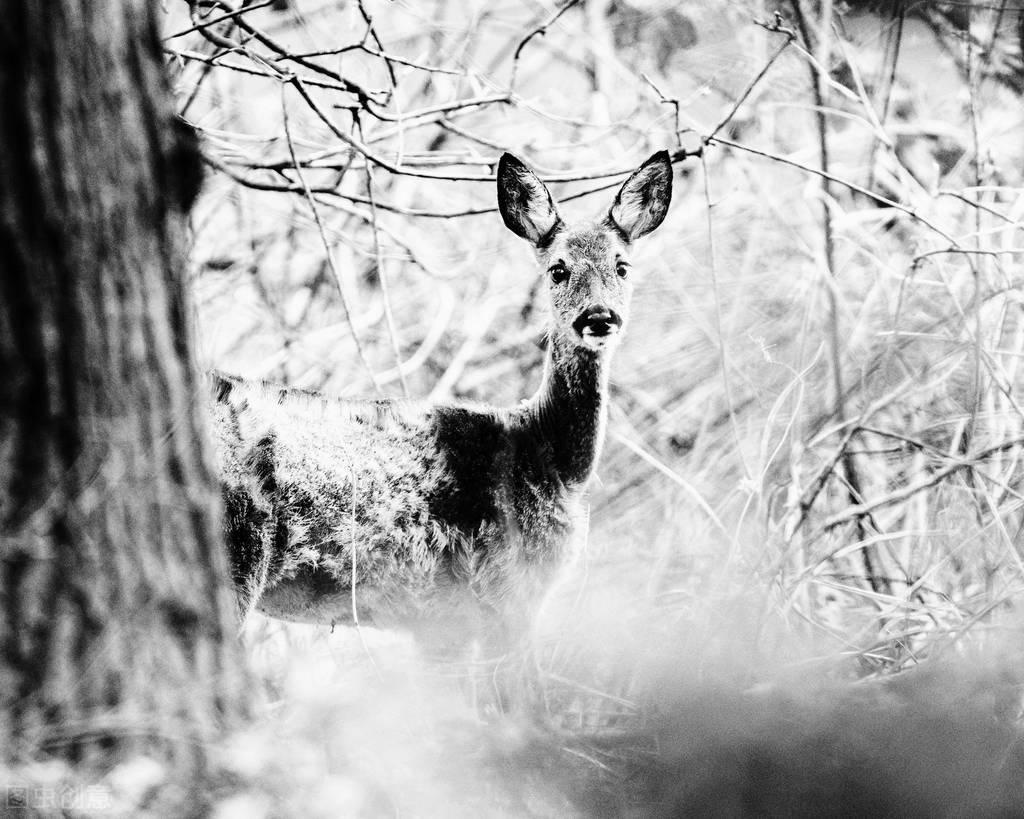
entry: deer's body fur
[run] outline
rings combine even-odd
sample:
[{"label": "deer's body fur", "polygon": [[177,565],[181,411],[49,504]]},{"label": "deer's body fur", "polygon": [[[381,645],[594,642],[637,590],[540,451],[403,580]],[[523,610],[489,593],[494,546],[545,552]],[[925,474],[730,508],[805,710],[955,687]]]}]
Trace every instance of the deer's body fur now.
[{"label": "deer's body fur", "polygon": [[[349,401],[219,377],[217,415],[222,473],[226,488],[229,535],[257,535],[241,560],[236,560],[235,580],[263,613],[288,620],[322,623],[353,622],[352,575],[355,560],[355,610],[362,623],[435,629],[444,620],[459,629],[476,628],[491,610],[508,618],[537,596],[569,553],[586,475],[560,470],[558,463],[579,469],[567,451],[572,442],[548,428],[553,399],[540,393],[532,402],[510,411],[478,405],[436,405],[399,401]],[[602,412],[595,412],[592,425],[575,431],[582,449],[599,447]]]},{"label": "deer's body fur", "polygon": [[[227,514],[226,530],[240,606],[288,620],[329,624],[358,622],[409,628],[431,639],[458,639],[520,624],[575,550],[584,491],[600,453],[606,416],[610,342],[622,325],[630,291],[622,271],[622,253],[630,236],[605,222],[564,227],[543,184],[511,157],[499,172],[519,197],[501,201],[507,224],[536,245],[542,262],[558,253],[557,267],[579,271],[574,285],[569,275],[552,288],[553,311],[544,380],[535,397],[514,408],[388,400],[350,401],[216,375],[215,423]],[[659,158],[657,181],[663,181],[668,158],[657,154],[634,177]]]}]

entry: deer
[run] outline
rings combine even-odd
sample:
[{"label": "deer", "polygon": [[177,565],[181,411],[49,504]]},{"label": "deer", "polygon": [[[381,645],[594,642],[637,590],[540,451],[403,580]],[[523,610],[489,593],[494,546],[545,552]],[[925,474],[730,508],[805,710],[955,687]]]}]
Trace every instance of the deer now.
[{"label": "deer", "polygon": [[586,491],[602,450],[607,420],[610,362],[627,326],[633,284],[632,243],[656,229],[665,219],[672,193],[672,167],[668,152],[653,154],[624,181],[608,208],[595,219],[566,222],[540,176],[512,154],[501,155],[497,170],[498,209],[506,227],[531,245],[549,292],[551,306],[542,382],[534,396],[510,408],[467,402],[436,403],[398,399],[353,400],[214,374],[214,426],[225,511],[225,534],[240,616],[254,610],[282,620],[331,625],[366,625],[411,631],[417,642],[440,649],[475,639],[501,643],[524,628],[555,577],[579,552]]}]

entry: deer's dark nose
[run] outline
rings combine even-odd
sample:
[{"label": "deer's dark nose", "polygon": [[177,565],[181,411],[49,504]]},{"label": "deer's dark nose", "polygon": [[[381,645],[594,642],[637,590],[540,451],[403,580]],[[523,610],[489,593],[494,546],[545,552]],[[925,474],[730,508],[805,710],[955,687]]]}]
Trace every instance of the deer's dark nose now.
[{"label": "deer's dark nose", "polygon": [[582,336],[588,335],[602,337],[614,334],[621,329],[622,321],[620,316],[614,311],[607,307],[599,305],[594,305],[585,310],[576,320],[573,325],[577,333]]}]

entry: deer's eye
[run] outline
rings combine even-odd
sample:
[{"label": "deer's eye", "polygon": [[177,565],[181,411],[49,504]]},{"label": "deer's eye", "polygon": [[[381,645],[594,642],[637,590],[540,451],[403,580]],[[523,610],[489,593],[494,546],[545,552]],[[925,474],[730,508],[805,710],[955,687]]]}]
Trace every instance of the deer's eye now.
[{"label": "deer's eye", "polygon": [[629,264],[623,261],[618,261],[616,264],[616,271],[617,275],[621,278],[625,278],[628,274]]},{"label": "deer's eye", "polygon": [[561,284],[569,278],[569,272],[565,265],[560,262],[551,266],[548,270],[548,272],[552,280],[556,284]]}]

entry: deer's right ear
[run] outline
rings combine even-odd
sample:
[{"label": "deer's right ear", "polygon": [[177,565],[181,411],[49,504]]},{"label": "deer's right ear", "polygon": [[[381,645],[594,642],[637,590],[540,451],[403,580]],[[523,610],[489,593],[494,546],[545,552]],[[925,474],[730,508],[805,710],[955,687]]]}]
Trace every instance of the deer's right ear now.
[{"label": "deer's right ear", "polygon": [[535,173],[516,157],[505,152],[500,158],[497,176],[499,209],[505,224],[511,231],[538,247],[542,247],[551,241],[562,221],[548,189]]}]

